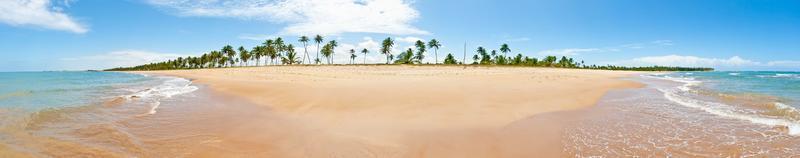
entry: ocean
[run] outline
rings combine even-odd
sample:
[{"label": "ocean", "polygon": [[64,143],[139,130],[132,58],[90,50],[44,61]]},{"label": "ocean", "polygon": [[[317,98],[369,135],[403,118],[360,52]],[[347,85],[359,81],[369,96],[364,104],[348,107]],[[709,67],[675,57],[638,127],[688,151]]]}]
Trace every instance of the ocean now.
[{"label": "ocean", "polygon": [[[263,152],[256,149],[238,148],[229,141],[224,141],[232,128],[255,127],[259,130],[270,129],[279,122],[251,122],[255,120],[280,120],[269,114],[260,113],[263,109],[225,97],[220,97],[204,92],[203,86],[192,84],[191,79],[112,72],[0,72],[0,157],[9,152],[41,157],[184,157],[188,153],[216,150],[242,155]],[[627,79],[645,83],[643,88],[610,91],[595,107],[580,111],[582,118],[564,134],[564,151],[578,157],[621,157],[625,156],[654,157],[777,157],[800,156],[800,84],[800,73],[796,72],[680,72],[642,75]]]},{"label": "ocean", "polygon": [[174,103],[193,98],[192,92],[199,90],[188,79],[113,72],[1,72],[0,80],[0,153],[15,152],[38,156],[99,156],[103,157],[124,155],[141,147],[142,141],[135,131],[154,122],[147,120],[156,116],[165,102]]},{"label": "ocean", "polygon": [[624,156],[661,157],[779,157],[800,156],[800,99],[800,72],[778,72],[756,71],[732,72],[718,71],[716,72],[681,72],[643,75],[630,79],[647,84],[645,88],[613,91],[607,94],[594,108],[585,111],[586,118],[568,132],[565,147],[566,151],[578,157],[591,157],[595,156],[616,157]]}]

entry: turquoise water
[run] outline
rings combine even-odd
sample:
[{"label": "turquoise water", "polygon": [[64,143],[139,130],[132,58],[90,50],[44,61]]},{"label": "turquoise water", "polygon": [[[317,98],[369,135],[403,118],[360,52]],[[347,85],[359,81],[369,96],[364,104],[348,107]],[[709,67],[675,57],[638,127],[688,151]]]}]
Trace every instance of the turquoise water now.
[{"label": "turquoise water", "polygon": [[777,98],[782,103],[796,107],[800,104],[797,104],[800,98],[800,72],[786,72],[764,71],[722,71],[718,72],[694,72],[676,73],[667,75],[680,78],[688,78],[693,80],[702,82],[702,87],[723,93],[730,94],[750,94],[772,96]]},{"label": "turquoise water", "polygon": [[785,130],[790,135],[800,135],[800,108],[798,102],[800,95],[800,72],[769,72],[763,71],[741,72],[724,72],[682,72],[648,76],[654,78],[670,80],[680,84],[673,87],[658,88],[664,94],[664,98],[683,106],[704,111],[722,118],[738,120]]},{"label": "turquoise water", "polygon": [[565,134],[567,138],[566,145],[567,151],[577,157],[796,157],[800,156],[800,108],[798,102],[800,94],[800,73],[794,72],[721,72],[680,72],[656,74],[647,74],[631,79],[647,84],[642,88],[611,91],[598,104],[594,109],[586,111],[582,116],[590,116]]},{"label": "turquoise water", "polygon": [[[188,94],[198,89],[188,79],[162,76],[151,76],[127,73],[111,72],[76,72],[0,72],[0,154],[7,150],[30,154],[40,157],[71,157],[69,153],[81,153],[85,155],[95,155],[86,157],[109,157],[108,153],[115,153],[111,148],[140,149],[139,142],[148,137],[131,134],[137,130],[146,129],[158,121],[152,121],[158,116],[157,111],[180,103],[173,96]],[[108,150],[96,150],[99,146]]]},{"label": "turquoise water", "polygon": [[0,75],[0,108],[9,108],[29,110],[34,111],[49,108],[80,106],[86,105],[126,93],[132,88],[150,85],[154,84],[157,79],[135,74],[110,72],[2,72]]}]

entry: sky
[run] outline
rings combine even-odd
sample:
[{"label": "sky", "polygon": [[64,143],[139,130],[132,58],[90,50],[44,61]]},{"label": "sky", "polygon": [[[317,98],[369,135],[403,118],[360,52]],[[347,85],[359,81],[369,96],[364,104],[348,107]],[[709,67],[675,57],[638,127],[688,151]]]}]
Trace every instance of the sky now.
[{"label": "sky", "polygon": [[[712,67],[722,70],[761,70],[800,71],[800,1],[792,0],[753,1],[725,0],[556,0],[510,0],[504,1],[482,0],[268,0],[1,0],[0,8],[0,71],[38,71],[102,69],[161,61],[184,56],[196,55],[219,49],[226,45],[251,48],[270,38],[281,37],[295,46],[298,52],[304,53],[303,45],[296,40],[298,36],[324,35],[326,41],[337,40],[340,44],[334,57],[336,63],[348,63],[348,49],[368,49],[371,53],[357,58],[372,63],[383,63],[386,59],[377,52],[381,40],[390,37],[396,40],[395,54],[412,46],[414,41],[436,39],[444,45],[438,52],[440,62],[448,52],[454,54],[459,61],[466,51],[468,63],[479,45],[495,51],[505,42],[513,49],[509,55],[521,54],[536,57],[551,55],[572,57],[590,64],[606,65],[647,66],[651,65]],[[307,47],[312,57],[317,51],[313,43]],[[435,61],[433,52],[428,52],[425,61]]]}]

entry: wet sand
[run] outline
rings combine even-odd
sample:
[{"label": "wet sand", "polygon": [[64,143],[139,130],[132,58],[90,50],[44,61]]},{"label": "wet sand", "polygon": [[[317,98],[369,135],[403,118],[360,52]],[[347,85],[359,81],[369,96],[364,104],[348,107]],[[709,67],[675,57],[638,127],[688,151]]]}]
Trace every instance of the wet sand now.
[{"label": "wet sand", "polygon": [[[181,152],[194,157],[215,157],[228,155],[274,157],[560,157],[567,156],[563,146],[564,129],[575,124],[576,114],[572,111],[593,106],[608,90],[641,87],[640,83],[620,79],[637,73],[631,72],[562,69],[499,67],[416,66],[278,66],[276,67],[238,68],[141,72],[146,74],[176,76],[192,79],[194,83],[204,85],[228,99],[255,105],[242,107],[247,110],[216,110],[209,113],[232,113],[218,119],[197,122],[202,128],[214,127],[219,129],[213,141],[204,140],[209,144]],[[236,116],[241,111],[261,111],[268,114]],[[204,118],[203,114],[190,117]]]}]

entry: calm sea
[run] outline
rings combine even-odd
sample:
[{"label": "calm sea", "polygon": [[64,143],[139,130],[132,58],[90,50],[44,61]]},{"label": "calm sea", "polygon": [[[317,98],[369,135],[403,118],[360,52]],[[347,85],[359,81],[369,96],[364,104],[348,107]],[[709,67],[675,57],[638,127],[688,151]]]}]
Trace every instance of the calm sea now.
[{"label": "calm sea", "polygon": [[53,156],[57,157],[74,155],[106,157],[141,147],[141,140],[132,134],[132,130],[140,129],[137,124],[157,114],[162,102],[186,97],[198,88],[187,79],[113,72],[1,72],[0,77],[0,153],[9,152],[18,152],[40,156]]},{"label": "calm sea", "polygon": [[800,89],[800,72],[769,72],[765,71],[721,72],[681,72],[643,75],[633,79],[647,84],[645,88],[611,91],[593,110],[588,110],[586,115],[592,115],[568,133],[565,149],[578,157],[602,156],[607,157],[627,157],[631,156],[650,157],[787,157],[800,156]]}]

